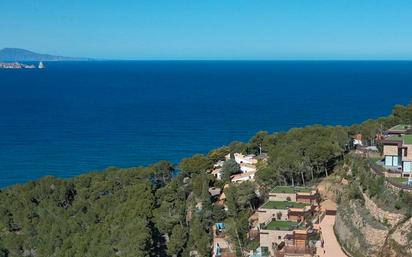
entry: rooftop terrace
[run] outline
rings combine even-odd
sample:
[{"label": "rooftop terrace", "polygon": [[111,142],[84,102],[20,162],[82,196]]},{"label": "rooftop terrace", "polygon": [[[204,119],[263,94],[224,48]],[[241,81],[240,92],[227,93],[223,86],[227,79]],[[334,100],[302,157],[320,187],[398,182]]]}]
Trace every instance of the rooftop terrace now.
[{"label": "rooftop terrace", "polygon": [[301,192],[310,192],[314,190],[313,188],[309,187],[301,187],[283,186],[276,186],[278,187],[274,187],[271,191],[271,193],[289,193],[291,194]]},{"label": "rooftop terrace", "polygon": [[307,206],[310,206],[310,204],[301,203],[297,202],[285,201],[270,201],[266,203],[260,208],[267,209],[279,209],[298,208],[303,208]]},{"label": "rooftop terrace", "polygon": [[268,223],[264,229],[271,230],[272,230],[291,231],[295,229],[303,229],[304,227],[304,225],[299,225],[299,223],[298,222],[290,221],[280,221],[274,220],[269,223]]},{"label": "rooftop terrace", "polygon": [[399,124],[387,130],[390,131],[404,131],[410,128],[411,126],[407,124]]},{"label": "rooftop terrace", "polygon": [[405,144],[412,144],[412,135],[404,135],[400,136],[391,136],[386,139],[388,141],[401,141]]}]

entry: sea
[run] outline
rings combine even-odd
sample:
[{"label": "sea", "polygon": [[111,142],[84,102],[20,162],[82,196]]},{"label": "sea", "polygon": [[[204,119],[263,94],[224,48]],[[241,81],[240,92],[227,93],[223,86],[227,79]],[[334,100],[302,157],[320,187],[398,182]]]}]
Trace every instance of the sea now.
[{"label": "sea", "polygon": [[46,69],[30,69],[0,70],[0,188],[23,183],[48,175],[66,178],[93,171],[100,171],[112,166],[127,167],[147,165],[162,160],[168,160],[176,164],[183,158],[199,153],[206,154],[213,149],[237,141],[247,141],[258,131],[265,130],[270,132],[283,131],[312,124],[337,125],[349,125],[373,118],[389,115],[394,105],[412,102],[412,62],[408,61],[90,61],[86,62],[45,62]]}]

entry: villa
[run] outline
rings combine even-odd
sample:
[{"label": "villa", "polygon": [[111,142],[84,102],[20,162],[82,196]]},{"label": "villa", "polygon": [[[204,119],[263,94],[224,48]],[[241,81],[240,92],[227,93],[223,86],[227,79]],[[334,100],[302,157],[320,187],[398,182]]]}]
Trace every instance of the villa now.
[{"label": "villa", "polygon": [[310,252],[309,245],[309,237],[314,231],[311,227],[307,227],[307,222],[313,218],[316,210],[315,206],[318,196],[317,189],[309,187],[297,187],[279,186],[272,189],[269,195],[269,201],[264,204],[256,211],[258,222],[257,228],[259,232],[260,247],[263,251],[267,252],[272,256],[302,256]]},{"label": "villa", "polygon": [[[384,166],[392,170],[399,171],[402,175],[402,177],[410,177],[411,172],[412,154],[412,134],[397,134],[395,135],[391,135],[387,137],[383,141]],[[394,131],[399,131],[398,129]]]},{"label": "villa", "polygon": [[222,168],[225,161],[229,160],[229,159],[233,158],[239,166],[239,170],[237,174],[233,174],[230,178],[232,182],[236,183],[240,183],[246,181],[255,181],[255,175],[257,171],[257,164],[259,160],[264,162],[268,160],[268,155],[263,153],[257,156],[253,154],[245,155],[241,153],[235,153],[233,154],[228,154],[225,156],[225,160],[220,160],[213,165],[213,169],[209,170],[209,171],[217,180],[221,180],[223,176]]},{"label": "villa", "polygon": [[[231,158],[231,154],[225,155],[225,160],[228,160],[233,157],[237,164],[238,163],[240,168],[239,173],[232,176],[231,179],[232,182],[241,182],[250,180],[254,181],[255,174],[257,171],[256,165],[259,159],[254,155],[244,155],[240,153],[234,153]],[[214,164],[214,168],[211,173],[217,180],[221,180],[223,175],[222,171],[222,167],[225,161],[219,161]]]}]

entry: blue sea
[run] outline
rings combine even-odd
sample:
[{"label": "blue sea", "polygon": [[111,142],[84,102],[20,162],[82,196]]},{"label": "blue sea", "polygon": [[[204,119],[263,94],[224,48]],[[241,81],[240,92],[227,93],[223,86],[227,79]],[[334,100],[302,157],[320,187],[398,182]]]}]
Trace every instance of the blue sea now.
[{"label": "blue sea", "polygon": [[126,167],[145,165],[161,160],[169,160],[177,164],[180,159],[198,153],[204,153],[235,140],[246,141],[258,131],[265,130],[272,132],[311,124],[348,125],[389,114],[394,104],[408,104],[412,99],[412,62],[370,61],[281,61],[277,62],[229,61],[100,61],[96,62],[48,62],[45,70],[0,70],[0,187],[26,182],[47,175],[65,178],[91,171],[102,170],[110,166]]}]

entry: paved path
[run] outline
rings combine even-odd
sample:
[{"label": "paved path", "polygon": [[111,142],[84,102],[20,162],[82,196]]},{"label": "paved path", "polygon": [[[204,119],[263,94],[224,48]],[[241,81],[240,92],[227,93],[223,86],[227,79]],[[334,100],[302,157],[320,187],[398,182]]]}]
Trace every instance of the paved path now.
[{"label": "paved path", "polygon": [[[320,224],[324,241],[324,248],[318,247],[317,250],[317,254],[321,257],[347,257],[347,256],[343,251],[340,246],[336,238],[334,233],[333,226],[335,222],[335,216],[327,215],[326,215]],[[324,252],[325,249],[325,254]]]}]

